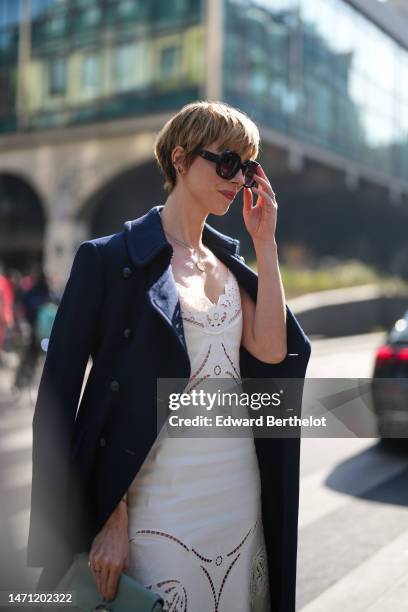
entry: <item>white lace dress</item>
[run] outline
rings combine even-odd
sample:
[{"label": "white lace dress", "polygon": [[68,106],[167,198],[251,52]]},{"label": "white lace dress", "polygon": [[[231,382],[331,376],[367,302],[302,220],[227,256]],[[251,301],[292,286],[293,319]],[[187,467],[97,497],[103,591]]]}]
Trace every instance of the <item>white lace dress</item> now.
[{"label": "white lace dress", "polygon": [[[128,490],[129,542],[129,567],[126,573],[162,596],[165,602],[164,612],[270,612],[266,554],[261,514],[259,471],[253,437],[207,437],[175,438],[166,436],[164,426]],[[178,285],[186,341],[191,364],[191,375],[186,391],[196,388],[209,377],[240,382],[239,351],[242,333],[242,312],[239,288],[235,276],[229,271],[225,289],[217,304]]]}]

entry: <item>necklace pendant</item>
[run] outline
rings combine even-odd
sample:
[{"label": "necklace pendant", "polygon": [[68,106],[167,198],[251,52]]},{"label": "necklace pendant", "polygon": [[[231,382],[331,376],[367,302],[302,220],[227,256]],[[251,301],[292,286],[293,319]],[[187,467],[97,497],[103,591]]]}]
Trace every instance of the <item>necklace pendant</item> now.
[{"label": "necklace pendant", "polygon": [[205,270],[205,265],[200,261],[196,261],[196,266],[200,271],[204,272]]}]

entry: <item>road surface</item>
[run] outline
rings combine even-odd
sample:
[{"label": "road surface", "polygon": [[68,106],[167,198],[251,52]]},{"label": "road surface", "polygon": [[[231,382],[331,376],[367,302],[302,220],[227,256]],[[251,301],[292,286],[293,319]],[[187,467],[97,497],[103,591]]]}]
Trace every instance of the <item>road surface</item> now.
[{"label": "road surface", "polygon": [[[305,612],[401,612],[408,607],[408,454],[383,451],[376,439],[329,439],[303,438],[301,448],[301,486],[299,528],[297,611]],[[16,583],[34,589],[40,570],[24,568],[29,514],[31,466],[31,423],[36,393],[22,395],[18,401],[11,399],[7,389],[11,377],[3,369],[0,378],[0,409],[1,549],[2,584],[12,585]],[[370,377],[375,349],[383,338],[383,333],[313,341],[313,350],[308,377]]]}]

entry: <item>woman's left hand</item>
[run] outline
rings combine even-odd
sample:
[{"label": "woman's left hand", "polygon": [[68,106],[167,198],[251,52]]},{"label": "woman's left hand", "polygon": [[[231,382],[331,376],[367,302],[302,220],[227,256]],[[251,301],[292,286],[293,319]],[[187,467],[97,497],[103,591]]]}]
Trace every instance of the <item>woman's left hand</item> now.
[{"label": "woman's left hand", "polygon": [[[244,201],[243,212],[243,216],[246,228],[254,242],[274,242],[275,236],[277,217],[277,210],[278,206],[275,198],[275,194],[268,179],[260,164],[257,168],[257,174],[253,175],[257,183],[258,187],[244,188],[243,201]],[[258,196],[255,206],[252,206],[253,202],[253,195],[251,190],[255,192]]]}]

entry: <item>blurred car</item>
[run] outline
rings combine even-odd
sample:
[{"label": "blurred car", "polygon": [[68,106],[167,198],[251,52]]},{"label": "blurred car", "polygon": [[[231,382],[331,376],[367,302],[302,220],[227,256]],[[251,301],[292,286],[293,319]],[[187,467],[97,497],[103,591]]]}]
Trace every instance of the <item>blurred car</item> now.
[{"label": "blurred car", "polygon": [[378,434],[380,438],[405,438],[408,445],[408,309],[400,320],[398,319],[389,333],[384,344],[377,349],[375,359],[371,390],[373,406],[377,419]]}]

